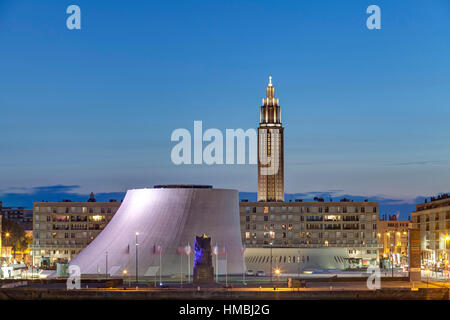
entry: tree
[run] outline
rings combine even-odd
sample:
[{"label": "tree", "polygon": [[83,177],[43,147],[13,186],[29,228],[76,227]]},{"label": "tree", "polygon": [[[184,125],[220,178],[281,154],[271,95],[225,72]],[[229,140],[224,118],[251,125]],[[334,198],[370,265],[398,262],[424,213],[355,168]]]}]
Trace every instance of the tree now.
[{"label": "tree", "polygon": [[29,242],[26,237],[24,229],[18,224],[13,221],[7,219],[3,219],[2,223],[2,227],[3,231],[1,235],[2,237],[2,243],[6,246],[11,246],[13,251],[14,259],[17,251],[25,251],[28,247]]}]

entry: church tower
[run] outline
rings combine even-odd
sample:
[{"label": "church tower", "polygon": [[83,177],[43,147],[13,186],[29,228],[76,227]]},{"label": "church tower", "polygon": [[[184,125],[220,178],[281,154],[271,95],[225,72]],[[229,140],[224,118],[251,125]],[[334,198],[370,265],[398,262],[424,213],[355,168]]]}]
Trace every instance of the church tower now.
[{"label": "church tower", "polygon": [[269,83],[266,90],[266,98],[263,98],[262,105],[260,109],[260,123],[258,129],[258,201],[284,201],[284,137],[283,128],[281,122],[281,110],[278,99],[274,96],[274,87],[272,84],[272,77],[269,77]]}]

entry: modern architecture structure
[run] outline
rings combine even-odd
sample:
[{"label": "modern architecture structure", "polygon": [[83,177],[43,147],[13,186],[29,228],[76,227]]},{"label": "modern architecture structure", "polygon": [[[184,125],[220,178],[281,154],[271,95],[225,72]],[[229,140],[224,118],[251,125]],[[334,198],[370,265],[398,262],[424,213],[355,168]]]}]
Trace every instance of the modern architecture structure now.
[{"label": "modern architecture structure", "polygon": [[93,274],[100,273],[115,276],[127,275],[136,278],[184,274],[186,278],[191,277],[194,264],[194,245],[195,237],[205,234],[211,239],[216,255],[213,259],[215,272],[232,274],[242,273],[244,268],[239,220],[238,190],[215,189],[210,186],[161,185],[148,189],[137,189],[128,191],[121,206],[110,222],[104,229],[81,253],[71,260],[70,264],[79,266],[82,274]]},{"label": "modern architecture structure", "polygon": [[64,263],[69,261],[97,237],[97,236],[106,226],[120,207],[121,203],[114,200],[107,202],[96,202],[92,193],[90,199],[86,202],[73,202],[66,200],[59,202],[35,202],[33,206],[33,243],[30,247],[34,265],[49,266],[54,265],[59,262]]},{"label": "modern architecture structure", "polygon": [[284,201],[284,129],[281,123],[281,108],[279,104],[279,100],[274,96],[274,87],[269,76],[269,83],[266,90],[266,98],[263,98],[262,105],[260,109],[260,121],[258,129],[258,201]]},{"label": "modern architecture structure", "polygon": [[444,266],[448,264],[448,255],[450,248],[450,194],[443,194],[436,197],[432,197],[429,201],[426,198],[425,202],[416,205],[416,211],[412,213],[413,228],[420,229],[421,247],[422,264],[429,266]]}]

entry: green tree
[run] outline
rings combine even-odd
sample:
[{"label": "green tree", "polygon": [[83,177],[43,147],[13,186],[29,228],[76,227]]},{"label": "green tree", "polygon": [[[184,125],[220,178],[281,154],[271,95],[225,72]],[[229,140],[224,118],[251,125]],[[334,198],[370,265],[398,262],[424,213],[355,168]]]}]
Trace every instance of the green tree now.
[{"label": "green tree", "polygon": [[2,237],[2,242],[4,246],[11,246],[13,251],[14,259],[16,255],[16,251],[22,251],[22,252],[28,248],[29,242],[26,236],[24,229],[18,224],[13,221],[7,219],[3,219],[2,223],[2,227],[3,231],[1,235]]}]

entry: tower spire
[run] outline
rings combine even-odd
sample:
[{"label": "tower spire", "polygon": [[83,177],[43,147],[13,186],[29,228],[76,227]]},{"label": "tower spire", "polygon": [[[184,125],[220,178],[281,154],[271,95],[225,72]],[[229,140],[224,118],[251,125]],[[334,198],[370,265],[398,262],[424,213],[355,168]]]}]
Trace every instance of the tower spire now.
[{"label": "tower spire", "polygon": [[258,201],[284,201],[284,142],[283,133],[284,129],[281,123],[281,108],[277,99],[274,94],[274,87],[272,83],[272,76],[269,76],[269,82],[266,89],[266,97],[262,99],[262,105],[260,108],[260,122],[258,130]]},{"label": "tower spire", "polygon": [[[266,97],[272,99],[274,98],[274,87],[272,83],[272,76],[269,76],[269,83],[266,90]],[[264,105],[264,102],[263,103]]]}]

